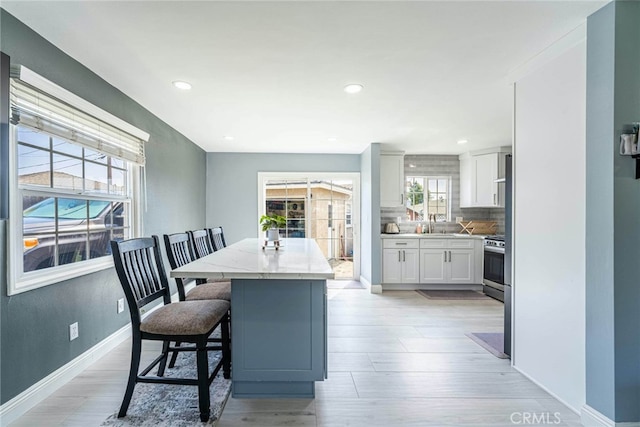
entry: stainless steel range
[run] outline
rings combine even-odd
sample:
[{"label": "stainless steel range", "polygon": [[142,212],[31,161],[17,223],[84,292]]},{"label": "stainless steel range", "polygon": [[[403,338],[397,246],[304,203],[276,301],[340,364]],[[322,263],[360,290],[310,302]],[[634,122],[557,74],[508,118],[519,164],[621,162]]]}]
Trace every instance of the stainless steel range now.
[{"label": "stainless steel range", "polygon": [[505,269],[505,235],[485,236],[484,245],[484,265],[483,290],[485,294],[501,301],[504,301]]}]

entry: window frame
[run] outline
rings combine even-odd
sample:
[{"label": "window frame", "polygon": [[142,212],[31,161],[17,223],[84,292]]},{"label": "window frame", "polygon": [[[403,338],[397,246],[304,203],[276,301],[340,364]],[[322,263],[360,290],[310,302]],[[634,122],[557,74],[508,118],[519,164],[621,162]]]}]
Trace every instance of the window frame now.
[{"label": "window frame", "polygon": [[[428,221],[425,215],[429,215],[428,208],[428,201],[427,197],[428,193],[429,181],[446,180],[447,182],[447,196],[446,217],[444,221],[435,221],[441,223],[451,222],[452,214],[452,177],[445,175],[405,175],[405,182],[404,195],[407,202],[410,200],[408,188],[407,184],[410,179],[422,179],[424,183],[423,188],[423,206],[427,208],[427,212],[423,212],[423,219],[419,221],[411,221],[418,223]],[[405,208],[409,207],[407,204]]]},{"label": "window frame", "polygon": [[[132,162],[126,162],[127,195],[121,196],[112,194],[98,195],[86,192],[83,183],[83,190],[79,192],[75,190],[24,184],[19,184],[18,167],[18,125],[10,124],[9,135],[9,189],[10,211],[7,236],[9,269],[8,274],[7,292],[9,296],[32,290],[89,274],[113,267],[113,260],[111,256],[105,256],[27,272],[23,272],[23,198],[24,194],[52,197],[76,198],[86,200],[108,200],[112,202],[121,201],[129,203],[130,208],[129,229],[128,238],[142,235],[141,204],[141,173],[142,167]],[[58,136],[42,132],[58,139],[63,139]],[[87,160],[82,158],[83,169]]]}]

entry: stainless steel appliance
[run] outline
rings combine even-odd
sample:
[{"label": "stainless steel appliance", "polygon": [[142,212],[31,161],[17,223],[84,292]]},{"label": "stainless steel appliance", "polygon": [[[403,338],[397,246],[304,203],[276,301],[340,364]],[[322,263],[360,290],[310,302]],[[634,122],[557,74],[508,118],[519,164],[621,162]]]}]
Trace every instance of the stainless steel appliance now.
[{"label": "stainless steel appliance", "polygon": [[394,223],[386,223],[384,227],[384,233],[387,234],[399,234],[399,228],[398,224]]},{"label": "stainless steel appliance", "polygon": [[483,290],[485,294],[501,301],[504,301],[505,246],[505,235],[485,236],[484,245],[484,265]]}]

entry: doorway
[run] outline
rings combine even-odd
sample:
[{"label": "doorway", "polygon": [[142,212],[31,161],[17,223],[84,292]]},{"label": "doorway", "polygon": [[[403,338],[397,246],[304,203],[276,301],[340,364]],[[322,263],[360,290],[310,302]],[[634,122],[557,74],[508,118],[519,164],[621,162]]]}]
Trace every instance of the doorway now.
[{"label": "doorway", "polygon": [[259,173],[259,216],[266,214],[277,214],[286,218],[286,226],[279,231],[282,238],[311,238],[316,241],[332,268],[337,280],[353,280],[359,278],[359,173]]}]

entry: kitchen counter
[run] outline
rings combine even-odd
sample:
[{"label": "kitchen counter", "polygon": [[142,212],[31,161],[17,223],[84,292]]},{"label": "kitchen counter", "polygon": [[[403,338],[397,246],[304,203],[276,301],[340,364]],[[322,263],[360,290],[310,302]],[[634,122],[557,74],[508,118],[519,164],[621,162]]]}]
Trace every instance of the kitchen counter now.
[{"label": "kitchen counter", "polygon": [[483,235],[473,235],[457,233],[441,234],[443,233],[430,233],[422,234],[410,233],[390,234],[386,234],[382,233],[381,236],[382,239],[398,238],[427,239],[437,238],[438,239],[446,239],[467,238],[474,239],[483,240],[485,236]]},{"label": "kitchen counter", "polygon": [[316,242],[312,239],[281,239],[281,247],[278,251],[272,247],[262,249],[263,239],[246,239],[171,271],[170,277],[218,279],[334,279],[334,274],[331,268]]}]

